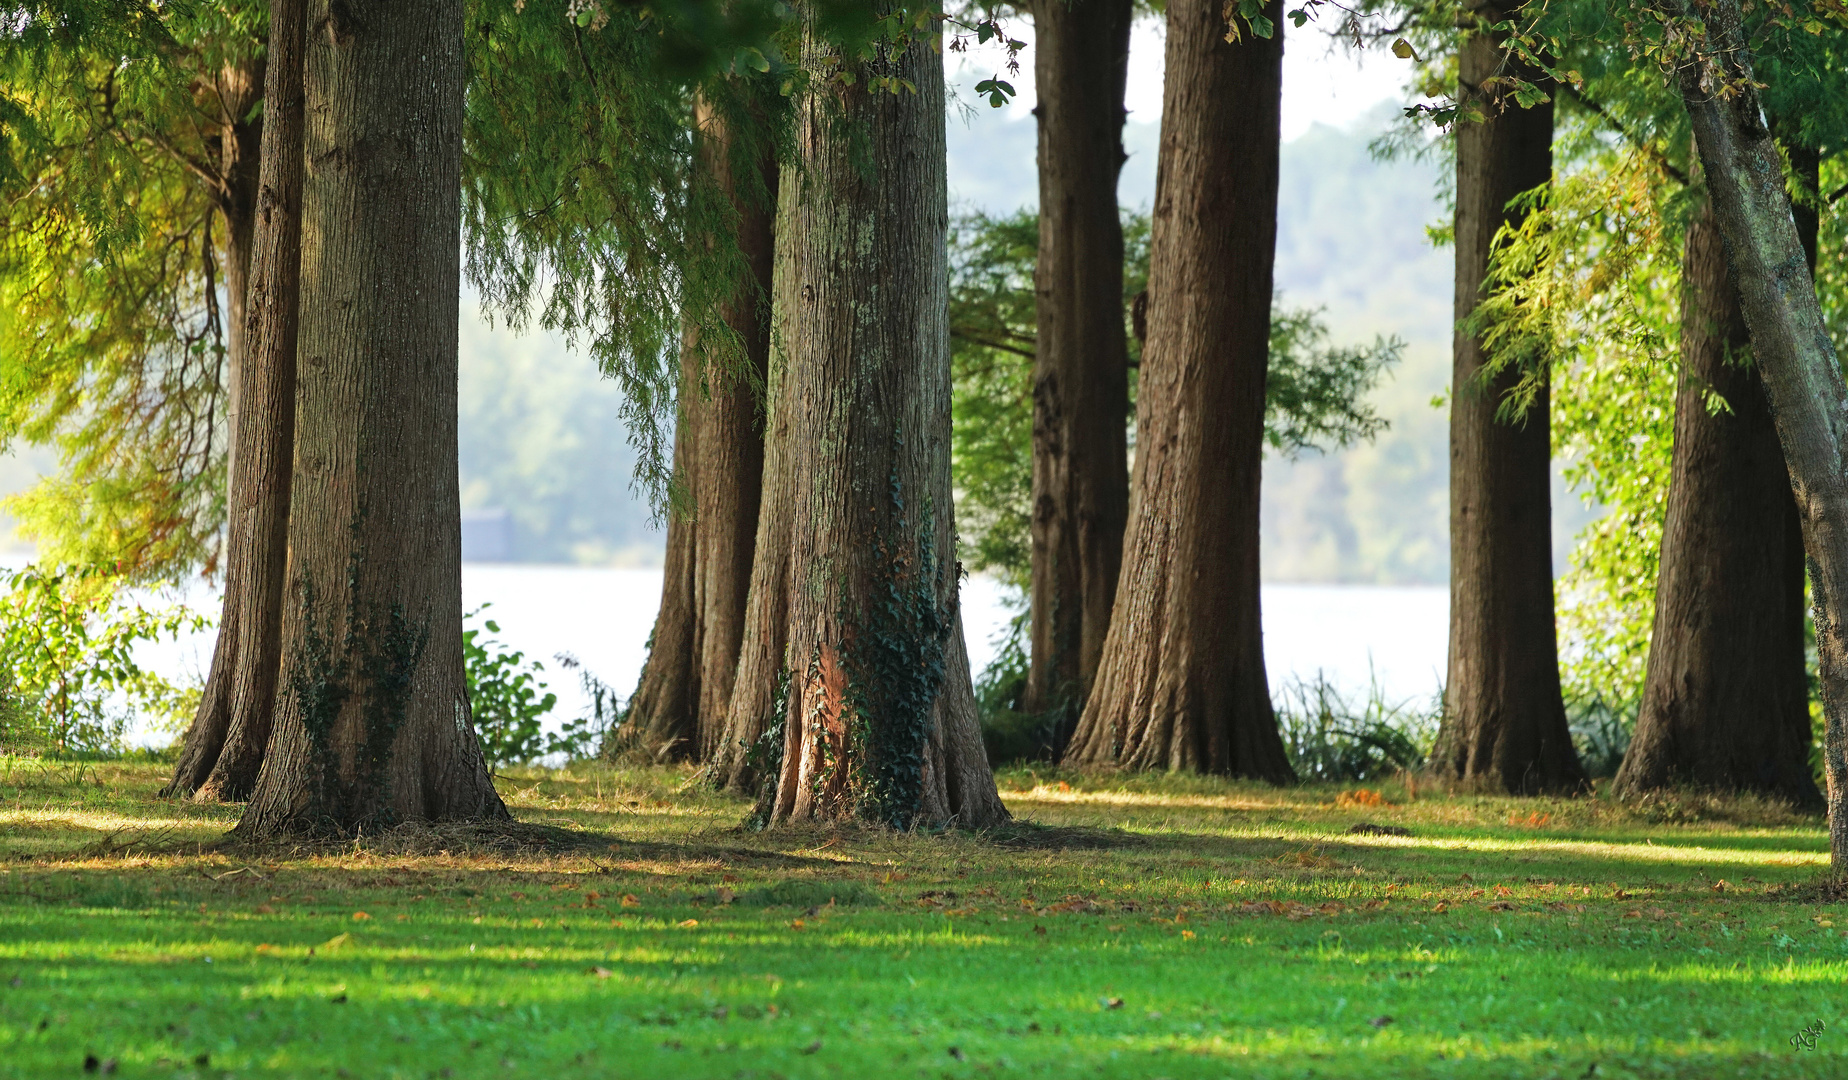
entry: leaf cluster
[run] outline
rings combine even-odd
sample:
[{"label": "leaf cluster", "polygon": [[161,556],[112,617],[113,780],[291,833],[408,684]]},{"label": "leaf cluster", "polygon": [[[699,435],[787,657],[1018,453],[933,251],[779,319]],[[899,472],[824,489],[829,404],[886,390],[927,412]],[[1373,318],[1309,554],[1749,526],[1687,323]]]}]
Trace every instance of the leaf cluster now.
[{"label": "leaf cluster", "polygon": [[166,730],[177,731],[190,719],[198,701],[198,688],[177,685],[138,664],[135,646],[204,629],[207,620],[182,606],[150,608],[130,593],[127,583],[110,567],[86,567],[51,570],[32,566],[1,575],[7,590],[0,594],[0,709],[7,713],[0,731],[10,742],[64,753],[118,751],[124,734],[136,715],[146,716]]},{"label": "leaf cluster", "polygon": [[0,108],[7,112],[0,177],[0,449],[15,438],[58,445],[62,472],[9,506],[52,559],[75,563],[118,561],[126,573],[148,578],[212,561],[214,537],[222,521],[224,373],[229,327],[218,293],[230,270],[219,215],[230,197],[225,140],[234,126],[254,130],[261,109],[245,91],[260,80],[264,5],[244,0],[163,13],[163,22],[137,31],[137,5],[120,5],[131,25],[127,31],[97,14],[60,23],[40,10],[0,52]]},{"label": "leaf cluster", "polygon": [[[525,765],[557,751],[569,753],[577,747],[567,738],[548,737],[543,729],[543,719],[555,707],[558,698],[543,682],[544,665],[538,660],[528,661],[522,652],[506,648],[501,642],[485,635],[501,632],[498,622],[485,618],[479,626],[465,626],[463,633],[464,667],[473,720],[489,765]],[[466,614],[465,620],[474,620],[487,605]]]}]

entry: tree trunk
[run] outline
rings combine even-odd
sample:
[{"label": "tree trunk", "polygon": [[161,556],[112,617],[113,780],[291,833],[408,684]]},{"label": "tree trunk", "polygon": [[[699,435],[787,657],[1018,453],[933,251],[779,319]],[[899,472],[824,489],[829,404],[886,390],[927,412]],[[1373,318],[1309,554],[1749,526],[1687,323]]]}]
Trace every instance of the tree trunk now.
[{"label": "tree trunk", "polygon": [[[1623,796],[1679,786],[1726,790],[1755,790],[1807,805],[1821,802],[1809,768],[1810,723],[1804,649],[1804,566],[1800,527],[1782,452],[1757,370],[1746,352],[1750,343],[1710,205],[1705,203],[1686,235],[1682,274],[1681,380],[1677,396],[1674,451],[1648,666],[1635,734],[1614,786]],[[1706,406],[1709,392],[1721,395],[1730,411],[1716,414]]]},{"label": "tree trunk", "polygon": [[460,162],[464,73],[462,0],[431,0],[367,6],[359,17],[338,0],[312,0],[306,62],[300,355],[289,567],[274,734],[239,832],[252,838],[297,833],[346,835],[365,827],[419,819],[506,818],[472,727],[462,659],[456,411],[460,259]]},{"label": "tree trunk", "polygon": [[1122,313],[1123,243],[1116,188],[1124,153],[1121,140],[1132,6],[1131,0],[1041,0],[1034,8],[1040,199],[1038,259],[1035,274],[1037,326],[1034,372],[1031,646],[1024,710],[1056,717],[1048,750],[1056,760],[1079,715],[1101,657],[1121,567],[1123,534],[1128,514],[1127,425],[1127,355]]},{"label": "tree trunk", "polygon": [[1277,36],[1227,43],[1222,5],[1214,0],[1169,0],[1162,133],[1150,260],[1146,341],[1140,375],[1137,450],[1122,575],[1095,683],[1064,760],[1073,765],[1197,770],[1288,782],[1294,779],[1272,711],[1261,644],[1259,582],[1259,497],[1278,184],[1282,40],[1282,5],[1265,5]]},{"label": "tree trunk", "polygon": [[[796,108],[797,159],[784,174],[780,194],[775,295],[782,371],[771,455],[781,469],[765,503],[766,519],[777,502],[788,509],[787,579],[752,582],[780,593],[787,692],[777,695],[774,677],[748,690],[744,677],[764,678],[762,657],[741,662],[737,697],[749,702],[782,696],[783,742],[776,783],[759,808],[768,822],[865,816],[898,828],[946,822],[978,827],[1006,818],[984,755],[960,624],[950,461],[950,395],[944,87],[942,60],[920,28],[903,45],[880,44],[872,60],[840,60],[811,36],[803,45],[803,63],[814,82]],[[752,598],[753,616],[778,606],[776,597]],[[857,76],[849,86],[835,74],[844,69]]]},{"label": "tree trunk", "polygon": [[[1674,74],[1691,119],[1715,215],[1725,242],[1753,348],[1791,477],[1804,538],[1820,662],[1825,725],[1824,756],[1832,859],[1836,871],[1848,870],[1848,610],[1848,418],[1848,389],[1823,318],[1786,188],[1782,159],[1766,124],[1752,76],[1751,59],[1738,0],[1708,0],[1690,5],[1705,24],[1707,56],[1680,60]],[[1689,12],[1674,0],[1661,5],[1670,17],[1686,20]]]},{"label": "tree trunk", "polygon": [[[1448,669],[1443,718],[1430,766],[1435,774],[1472,787],[1523,794],[1577,791],[1587,782],[1568,732],[1559,674],[1551,557],[1549,399],[1544,387],[1525,415],[1504,421],[1496,416],[1506,393],[1522,376],[1511,366],[1485,382],[1483,344],[1459,329],[1453,339],[1450,446],[1451,613]],[[1501,225],[1520,219],[1507,205],[1514,197],[1551,181],[1553,105],[1522,108],[1482,84],[1508,66],[1540,85],[1545,77],[1508,57],[1500,40],[1481,30],[1465,29],[1460,55],[1459,101],[1484,115],[1458,123],[1456,131],[1455,316],[1461,323],[1481,301],[1493,241]],[[1489,9],[1476,13],[1479,27],[1504,17]]]},{"label": "tree trunk", "polygon": [[755,389],[767,375],[770,340],[765,308],[773,267],[777,165],[771,156],[757,163],[764,193],[733,180],[733,142],[723,120],[702,99],[696,113],[702,140],[699,163],[728,195],[737,214],[737,239],[749,273],[721,314],[742,348],[736,356],[710,354],[689,329],[681,356],[681,421],[676,431],[675,468],[692,498],[693,516],[674,514],[669,521],[662,602],[647,663],[629,707],[622,744],[639,746],[658,759],[711,759],[722,739],[740,650],[762,491],[764,453]]},{"label": "tree trunk", "polygon": [[229,311],[226,491],[227,517],[223,567],[225,590],[213,658],[201,702],[165,795],[208,801],[243,799],[250,790],[267,743],[276,669],[293,419],[295,284],[298,271],[303,0],[279,0],[273,6],[263,88],[266,122],[241,122],[256,102],[255,76],[248,68],[228,69],[219,86],[225,116],[221,160],[228,196],[220,205],[227,220],[227,294]]}]

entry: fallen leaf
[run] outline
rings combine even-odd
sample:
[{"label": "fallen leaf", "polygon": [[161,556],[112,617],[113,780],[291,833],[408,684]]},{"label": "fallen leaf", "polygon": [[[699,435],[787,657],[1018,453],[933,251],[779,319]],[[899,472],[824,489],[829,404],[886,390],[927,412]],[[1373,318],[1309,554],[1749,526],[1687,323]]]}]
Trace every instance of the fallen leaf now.
[{"label": "fallen leaf", "polygon": [[1376,1029],[1380,1029],[1394,1022],[1391,1016],[1382,1015],[1374,1018],[1367,1022]]},{"label": "fallen leaf", "polygon": [[1109,998],[1100,998],[1100,1005],[1107,1010],[1113,1010],[1120,1009],[1124,1003],[1123,999],[1119,997],[1111,997]]},{"label": "fallen leaf", "polygon": [[589,973],[600,979],[608,979],[613,975],[612,971],[601,966],[594,966],[589,969]]},{"label": "fallen leaf", "polygon": [[801,1053],[811,1055],[816,1053],[821,1050],[823,1045],[822,1040],[817,1039],[810,1044],[801,1048]]},{"label": "fallen leaf", "polygon": [[1195,932],[1190,930],[1184,930],[1180,933],[1184,940],[1193,940],[1196,936]]},{"label": "fallen leaf", "polygon": [[694,928],[699,925],[698,920],[692,918],[688,918],[676,924],[679,928]]},{"label": "fallen leaf", "polygon": [[795,919],[789,924],[791,928],[798,931],[803,929],[805,925],[804,919]]},{"label": "fallen leaf", "polygon": [[363,921],[370,920],[372,917],[367,913],[363,911],[355,911],[352,916],[353,921]]},{"label": "fallen leaf", "polygon": [[624,894],[621,898],[620,903],[622,907],[627,908],[640,907],[640,900],[633,894]]},{"label": "fallen leaf", "polygon": [[339,949],[351,941],[351,933],[343,933],[330,939],[319,946],[320,949],[330,951]]},{"label": "fallen leaf", "polygon": [[1449,906],[1447,902],[1440,901],[1430,910],[1434,913],[1444,913],[1449,910]]}]

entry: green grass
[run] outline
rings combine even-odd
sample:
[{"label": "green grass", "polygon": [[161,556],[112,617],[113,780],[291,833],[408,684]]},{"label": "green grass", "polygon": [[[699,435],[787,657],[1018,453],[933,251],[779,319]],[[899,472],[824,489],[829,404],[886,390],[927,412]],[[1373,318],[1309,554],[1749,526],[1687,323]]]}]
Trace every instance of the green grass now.
[{"label": "green grass", "polygon": [[[987,835],[904,836],[869,829],[740,831],[744,804],[683,786],[684,771],[586,769],[522,772],[502,786],[523,827],[510,831],[404,829],[337,848],[246,850],[217,845],[238,809],[156,801],[158,765],[0,762],[0,1077],[82,1076],[87,1055],[117,1076],[564,1077],[1836,1077],[1848,1075],[1848,913],[1820,899],[1827,843],[1819,822],[1751,801],[1679,800],[1628,808],[1605,801],[1419,797],[1388,784],[1385,806],[1341,805],[1336,788],[1276,789],[1204,779],[1003,773],[1002,788],[1021,824]],[[1409,828],[1411,836],[1347,834],[1358,821]],[[1827,1025],[1810,1051],[1789,1039],[1818,1019]]]}]

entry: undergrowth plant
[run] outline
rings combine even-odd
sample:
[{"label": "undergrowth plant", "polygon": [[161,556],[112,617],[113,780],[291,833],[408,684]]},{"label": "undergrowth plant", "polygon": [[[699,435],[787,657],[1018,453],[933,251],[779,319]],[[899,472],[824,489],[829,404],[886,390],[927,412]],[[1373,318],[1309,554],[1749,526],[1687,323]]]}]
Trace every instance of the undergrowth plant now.
[{"label": "undergrowth plant", "polygon": [[[465,671],[473,717],[485,757],[490,765],[528,764],[549,753],[542,722],[558,701],[543,680],[544,665],[484,634],[499,634],[501,626],[492,619],[483,619],[480,626],[465,625],[463,636]],[[464,622],[473,620],[490,605],[484,605],[466,614]]]},{"label": "undergrowth plant", "polygon": [[137,644],[171,639],[203,629],[209,620],[179,605],[151,609],[114,568],[98,566],[50,567],[34,566],[0,574],[6,588],[0,595],[0,749],[15,753],[102,754],[122,751],[124,736],[135,719],[145,719],[161,730],[179,731],[197,708],[200,687],[173,682],[141,666],[134,654]]},{"label": "undergrowth plant", "polygon": [[1437,733],[1436,709],[1419,710],[1410,702],[1390,702],[1376,678],[1362,698],[1352,699],[1330,683],[1320,670],[1311,680],[1292,679],[1284,683],[1274,706],[1287,753],[1299,779],[1304,782],[1369,781],[1422,768]]}]

